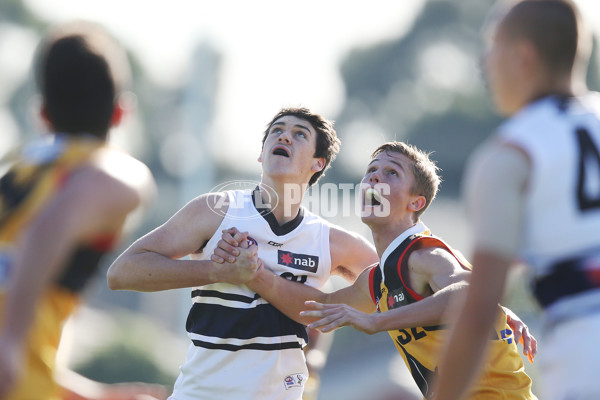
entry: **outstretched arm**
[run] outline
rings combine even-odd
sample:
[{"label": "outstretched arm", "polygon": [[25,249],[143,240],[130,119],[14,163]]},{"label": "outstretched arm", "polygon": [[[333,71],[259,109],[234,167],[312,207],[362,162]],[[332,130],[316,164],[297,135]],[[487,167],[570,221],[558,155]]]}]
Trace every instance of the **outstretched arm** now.
[{"label": "outstretched arm", "polygon": [[418,302],[385,312],[372,314],[364,313],[344,304],[323,304],[316,302],[306,302],[306,311],[301,312],[301,316],[318,318],[319,320],[310,324],[309,328],[318,329],[323,332],[328,332],[344,326],[351,326],[358,330],[368,334],[372,334],[383,331],[412,328],[411,327],[434,325],[447,322],[443,319],[448,302],[458,293],[464,290],[466,285],[458,283],[453,284]]},{"label": "outstretched arm", "polygon": [[325,305],[314,303],[307,304],[313,311],[302,312],[304,316],[321,318],[318,322],[312,323],[310,327],[326,331],[349,325],[368,334],[372,334],[376,332],[445,323],[446,310],[450,299],[462,292],[467,287],[468,271],[462,268],[453,256],[445,250],[438,248],[426,248],[412,253],[408,258],[411,287],[424,298],[419,301],[381,313],[368,315],[345,305]]}]

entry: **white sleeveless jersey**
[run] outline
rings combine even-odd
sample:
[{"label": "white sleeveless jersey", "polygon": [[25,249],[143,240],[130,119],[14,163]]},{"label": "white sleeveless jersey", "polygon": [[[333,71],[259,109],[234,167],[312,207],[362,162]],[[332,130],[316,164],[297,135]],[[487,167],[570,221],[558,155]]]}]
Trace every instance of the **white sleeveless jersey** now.
[{"label": "white sleeveless jersey", "polygon": [[597,270],[585,274],[585,279],[598,279],[598,283],[586,282],[591,288],[600,286],[600,215],[600,93],[591,93],[585,96],[574,98],[550,96],[531,104],[499,127],[498,134],[500,139],[516,145],[527,153],[531,161],[531,170],[527,190],[523,225],[522,258],[532,267],[536,279],[542,279],[546,276],[554,274],[554,281],[543,290],[554,293],[546,293],[547,301],[554,302],[561,291],[576,293],[583,288],[564,289],[564,280],[573,281],[573,270]]},{"label": "white sleeveless jersey", "polygon": [[[239,400],[300,400],[308,374],[303,349],[308,339],[305,327],[287,317],[246,286],[217,283],[191,289],[193,304],[185,327],[192,342],[170,398],[176,400],[212,400],[216,399]],[[253,201],[253,191],[232,191],[227,193],[229,201],[228,211],[215,234],[207,243],[198,259],[208,259],[221,238],[221,230],[233,227],[249,233],[249,240],[258,244],[258,254],[267,267],[279,275],[317,288],[323,286],[330,276],[331,266],[329,239],[330,225],[321,218],[303,209],[296,219],[280,227],[272,214],[258,212]]]}]

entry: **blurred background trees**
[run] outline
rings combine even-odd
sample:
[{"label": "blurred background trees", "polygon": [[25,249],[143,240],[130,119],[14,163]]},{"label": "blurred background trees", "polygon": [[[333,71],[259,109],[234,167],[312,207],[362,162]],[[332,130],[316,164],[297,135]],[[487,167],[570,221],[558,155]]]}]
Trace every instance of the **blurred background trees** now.
[{"label": "blurred background trees", "polygon": [[[398,27],[399,34],[372,45],[356,47],[343,56],[338,67],[345,96],[337,114],[325,116],[336,120],[336,129],[343,142],[342,151],[322,182],[360,182],[370,151],[386,140],[404,140],[432,153],[442,170],[443,182],[439,198],[425,217],[426,222],[455,246],[468,253],[464,232],[466,228],[460,205],[460,181],[466,160],[472,149],[489,135],[502,119],[493,112],[479,64],[485,48],[483,26],[494,0],[409,0],[421,7],[410,27]],[[190,73],[177,85],[163,85],[150,77],[147,66],[130,51],[134,79],[130,101],[136,112],[114,134],[114,142],[145,162],[152,169],[159,186],[159,198],[133,236],[139,236],[162,223],[187,201],[220,183],[234,179],[258,179],[256,166],[230,162],[218,157],[215,149],[240,146],[239,142],[231,141],[215,127],[215,115],[227,66],[225,50],[207,36],[200,40],[190,58]],[[189,291],[159,293],[109,292],[104,275],[100,274],[88,294],[89,306],[113,316],[113,328],[95,350],[76,337],[75,344],[90,349],[87,359],[79,357],[76,368],[93,378],[110,381],[120,378],[171,384],[179,361],[183,360],[186,343],[183,326],[189,303]],[[48,20],[33,12],[23,0],[1,0],[0,9],[0,157],[21,140],[32,137],[40,129],[35,117],[36,98],[30,65],[40,33],[48,26]],[[399,382],[393,382],[403,368],[393,363],[395,352],[385,333],[368,338],[350,329],[339,331],[329,360],[341,369],[361,355],[365,361],[374,354],[373,362],[392,364],[389,381],[381,386],[397,393]],[[514,309],[532,325],[535,309],[520,284],[508,294]],[[341,393],[338,380],[351,372],[331,369],[324,372],[322,396],[329,399],[332,393]],[[592,89],[600,89],[596,49],[590,69],[589,84]],[[336,218],[335,222],[371,237],[357,219]],[[97,329],[98,315],[90,319],[82,318],[75,329]],[[163,354],[148,350],[157,346],[157,341],[177,349]],[[258,151],[262,131],[235,133],[251,136],[258,147],[246,151]],[[362,398],[356,388],[349,386],[344,399]],[[159,331],[162,339],[144,333]],[[272,114],[261,115],[266,124]],[[310,44],[289,43],[292,48]],[[136,369],[136,375],[129,375],[124,371]],[[256,58],[255,63],[273,62]],[[384,3],[374,2],[372,7],[379,7]],[[135,340],[125,332],[135,332]],[[167,353],[174,361],[165,362]],[[342,1],[339,12],[344,13]]]}]

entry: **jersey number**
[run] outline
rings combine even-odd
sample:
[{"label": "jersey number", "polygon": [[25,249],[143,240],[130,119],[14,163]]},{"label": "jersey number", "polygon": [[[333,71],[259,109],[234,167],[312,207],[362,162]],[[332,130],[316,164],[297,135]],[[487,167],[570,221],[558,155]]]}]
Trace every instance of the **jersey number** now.
[{"label": "jersey number", "polygon": [[293,273],[287,272],[285,272],[280,275],[280,276],[284,278],[292,281],[295,282],[305,283],[307,280],[307,276],[305,275],[300,275],[300,276],[292,274]]},{"label": "jersey number", "polygon": [[[600,153],[593,141],[587,129],[583,128],[578,128],[576,132],[579,146],[580,154],[577,184],[577,196],[579,208],[582,211],[598,208],[600,208]],[[586,190],[586,184],[588,189],[594,188],[597,193],[590,193],[590,190]]]},{"label": "jersey number", "polygon": [[413,339],[418,340],[428,335],[426,333],[422,328],[411,327],[409,332],[408,330],[404,329],[399,330],[400,335],[397,336],[397,340],[401,345],[405,345],[412,341]]}]

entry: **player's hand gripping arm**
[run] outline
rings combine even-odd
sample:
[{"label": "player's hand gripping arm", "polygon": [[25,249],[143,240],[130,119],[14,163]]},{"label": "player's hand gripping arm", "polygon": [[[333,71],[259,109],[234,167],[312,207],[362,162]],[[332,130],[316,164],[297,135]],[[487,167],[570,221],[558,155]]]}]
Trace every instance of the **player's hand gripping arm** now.
[{"label": "player's hand gripping arm", "polygon": [[[264,267],[248,285],[251,289],[255,291],[286,315],[298,322],[305,324],[313,322],[314,318],[301,316],[299,312],[305,309],[304,302],[310,300],[317,300],[323,303],[333,302],[338,303],[350,304],[364,311],[374,312],[374,305],[371,299],[368,286],[358,283],[331,293],[324,293],[309,286],[282,278]],[[360,271],[364,270],[367,265],[377,260],[377,256],[372,247],[363,239],[340,231],[330,233],[330,242],[333,268],[334,272],[353,282]],[[235,262],[236,255],[240,250],[239,246],[246,242],[247,233],[240,232],[234,228],[223,231],[223,237],[211,258],[217,262],[228,263]],[[335,246],[333,242],[345,240],[347,244],[346,252],[342,252],[340,245]]]}]

